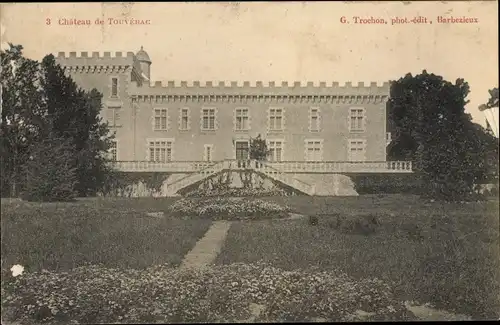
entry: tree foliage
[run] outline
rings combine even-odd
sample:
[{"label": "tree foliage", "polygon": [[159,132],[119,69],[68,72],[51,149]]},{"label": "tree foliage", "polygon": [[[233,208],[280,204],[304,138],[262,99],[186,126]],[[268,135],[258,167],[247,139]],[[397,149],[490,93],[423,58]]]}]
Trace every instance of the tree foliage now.
[{"label": "tree foliage", "polygon": [[[35,170],[33,164],[38,162],[28,160],[36,148],[47,146],[47,140],[62,141],[73,149],[73,156],[71,168],[75,169],[76,181],[73,188],[79,196],[94,195],[103,184],[109,171],[106,162],[106,154],[110,146],[111,137],[106,124],[102,123],[99,116],[102,95],[95,89],[88,92],[81,90],[71,78],[65,75],[63,70],[55,61],[52,55],[46,56],[41,63],[23,57],[21,45],[10,44],[10,48],[1,52],[2,66],[2,123],[0,128],[2,139],[1,143],[2,165],[2,195],[6,195],[9,188],[12,196],[18,195],[26,184],[25,170]],[[26,169],[28,162],[31,168]]]},{"label": "tree foliage", "polygon": [[490,90],[489,91],[490,97],[487,103],[485,104],[487,108],[499,107],[499,88],[497,87]]},{"label": "tree foliage", "polygon": [[266,160],[270,152],[267,147],[266,140],[262,138],[260,134],[255,138],[251,138],[250,141],[250,159],[257,160]]},{"label": "tree foliage", "polygon": [[17,195],[22,188],[22,170],[29,157],[30,145],[38,140],[40,131],[45,123],[43,96],[40,87],[40,81],[41,77],[38,62],[22,57],[23,46],[10,44],[10,48],[0,53],[1,61],[1,69],[2,106],[0,131],[1,141],[0,147],[2,160],[1,166],[2,186],[2,195]]},{"label": "tree foliage", "polygon": [[413,160],[414,169],[420,176],[425,186],[423,194],[437,198],[452,200],[463,200],[472,192],[474,184],[486,178],[488,167],[487,150],[491,145],[483,128],[473,123],[469,114],[465,113],[465,106],[468,102],[466,98],[470,91],[468,83],[461,79],[457,79],[455,83],[448,82],[440,76],[428,73],[424,70],[421,74],[414,76],[408,74],[392,84],[390,98],[388,103],[389,119],[389,126],[393,135],[393,140],[388,149],[388,155],[390,160]]},{"label": "tree foliage", "polygon": [[28,201],[68,201],[74,199],[77,195],[75,188],[77,183],[76,170],[74,162],[76,158],[75,149],[70,139],[59,138],[53,133],[49,133],[47,137],[38,142],[35,148],[34,148],[28,161],[24,166],[27,183],[21,197]]},{"label": "tree foliage", "polygon": [[106,175],[109,171],[106,164],[106,153],[110,147],[111,136],[108,136],[109,132],[106,124],[101,123],[99,115],[102,106],[101,102],[102,96],[95,88],[89,92],[82,91],[71,78],[65,75],[61,67],[57,65],[53,56],[49,55],[42,60],[42,67],[44,75],[43,89],[47,104],[47,110],[53,124],[53,129],[56,135],[60,137],[71,139],[77,154],[76,167],[76,173],[78,181],[76,187],[79,196],[95,195],[104,184]]},{"label": "tree foliage", "polygon": [[[489,109],[496,108],[494,107],[498,108],[499,106],[499,91],[498,87],[489,90],[490,97],[486,104],[483,104],[479,106],[479,110],[482,111]],[[493,135],[494,135],[493,129],[488,120],[486,120],[487,129],[486,127],[487,132]],[[496,131],[498,132],[498,128]],[[498,115],[497,118],[498,120]],[[499,126],[494,126],[497,127]]]}]

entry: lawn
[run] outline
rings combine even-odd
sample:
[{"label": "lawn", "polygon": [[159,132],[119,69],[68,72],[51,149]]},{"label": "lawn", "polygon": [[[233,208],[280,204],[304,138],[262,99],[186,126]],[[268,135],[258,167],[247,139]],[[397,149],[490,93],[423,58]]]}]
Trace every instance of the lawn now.
[{"label": "lawn", "polygon": [[164,211],[169,204],[175,200],[167,198],[159,199],[148,198],[132,199],[122,199],[96,198],[80,200],[72,203],[29,203],[18,201],[9,202],[2,200],[1,215],[1,259],[2,271],[6,272],[13,264],[21,264],[29,271],[51,270],[62,271],[89,264],[101,264],[107,267],[132,268],[144,268],[152,265],[163,264],[178,265],[186,254],[211,225],[209,220],[183,220],[171,217],[158,218],[147,216],[146,212]]},{"label": "lawn", "polygon": [[[6,275],[13,264],[21,264],[27,269],[22,277],[2,277],[2,306],[9,306],[14,313],[11,319],[23,318],[29,323],[43,322],[45,315],[62,324],[72,319],[82,322],[185,322],[230,321],[247,319],[253,303],[265,307],[264,319],[297,321],[318,317],[335,320],[348,320],[359,309],[374,314],[374,320],[405,320],[403,301],[430,302],[438,308],[483,319],[499,317],[500,268],[498,202],[462,204],[446,204],[422,201],[413,195],[334,197],[271,197],[264,200],[288,206],[296,213],[317,216],[318,224],[311,225],[308,218],[297,220],[234,221],[214,268],[202,271],[184,271],[176,267],[212,223],[210,218],[181,218],[168,213],[176,198],[103,198],[85,199],[72,203],[48,203],[2,202],[1,234],[2,238],[2,270]],[[361,220],[377,220],[371,225],[373,232],[359,233],[338,224],[339,216],[347,226]],[[164,218],[147,217],[146,212],[166,211]]]},{"label": "lawn", "polygon": [[[318,226],[311,225],[305,220],[247,222],[233,223],[221,253],[217,259],[217,264],[228,264],[238,262],[250,263],[263,261],[284,269],[291,270],[315,266],[324,270],[339,269],[358,279],[378,277],[391,284],[400,299],[432,303],[439,308],[467,314],[479,319],[500,317],[500,303],[498,293],[500,289],[500,269],[498,201],[483,203],[460,204],[425,202],[413,196],[394,195],[388,196],[332,197],[328,198],[296,197],[266,198],[272,201],[288,205],[297,213],[318,216]],[[374,216],[380,223],[371,234],[356,234],[337,228],[335,219],[340,215],[348,219],[358,219],[368,215]]]}]

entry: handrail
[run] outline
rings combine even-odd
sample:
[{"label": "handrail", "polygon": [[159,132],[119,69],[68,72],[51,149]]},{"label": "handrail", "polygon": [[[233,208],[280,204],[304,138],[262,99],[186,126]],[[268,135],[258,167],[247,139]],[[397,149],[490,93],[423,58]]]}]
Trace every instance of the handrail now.
[{"label": "handrail", "polygon": [[[269,165],[265,162],[259,161],[255,161],[256,163],[266,167],[275,171],[281,175],[282,175],[285,177],[290,177],[289,175],[287,175],[280,170]],[[310,184],[292,176],[291,176],[291,179],[294,181],[301,183],[306,186],[310,188],[310,189],[314,189],[314,185]],[[261,169],[259,168],[261,167],[256,167],[257,170]]]},{"label": "handrail", "polygon": [[[268,163],[302,163],[306,164],[327,163],[352,163],[356,164],[371,163],[376,163],[399,162],[406,162],[408,163],[412,161],[381,160],[364,160],[360,161],[338,160],[329,160],[311,161],[289,160],[284,161],[262,161]],[[186,163],[201,163],[203,162],[208,163],[212,162],[233,161],[248,161],[253,159],[242,159],[244,160],[236,159],[229,159],[207,161],[197,160],[176,160],[172,161],[160,162],[145,160],[123,160],[111,161],[111,163],[122,163],[120,162],[129,163],[159,163],[163,164]]]},{"label": "handrail", "polygon": [[203,169],[206,165],[210,165],[214,162],[202,161],[173,161],[165,162],[143,161],[117,161],[115,162],[110,162],[112,166],[116,169],[120,170],[143,171],[147,171],[153,169],[161,169],[181,171],[197,171]]},{"label": "handrail", "polygon": [[[283,174],[283,171],[276,168],[272,166],[265,162],[257,162],[259,163],[264,166],[265,166],[270,169],[274,170],[279,173],[282,174]],[[260,169],[258,166],[256,169]],[[311,185],[307,183],[306,183],[304,184]],[[298,181],[300,181],[299,179]]]},{"label": "handrail", "polygon": [[[283,173],[308,172],[316,173],[319,172],[413,172],[412,161],[279,161],[281,162],[250,160],[226,159],[215,161],[177,161],[163,162],[141,161],[122,161],[110,162],[117,171],[123,170],[132,172],[149,171],[182,172],[198,172],[210,167],[218,163],[226,163],[225,168],[246,169],[255,169],[255,163],[265,165],[273,170],[279,171]],[[228,166],[234,164],[235,162],[238,166]]]},{"label": "handrail", "polygon": [[[197,171],[194,175],[202,173],[208,169],[213,167],[221,163],[220,161],[219,161],[207,167]],[[172,185],[177,183],[187,178],[192,176],[194,174],[189,174],[185,176],[180,178],[169,184],[167,182],[167,186],[172,186]]]},{"label": "handrail", "polygon": [[133,162],[136,163],[158,163],[165,164],[184,163],[199,163],[206,162],[204,163],[219,162],[224,160],[217,161],[213,160],[209,161],[199,160],[177,160],[161,162],[157,161],[141,160],[115,160],[117,161],[112,161],[112,163],[118,163],[122,162],[129,163]]}]

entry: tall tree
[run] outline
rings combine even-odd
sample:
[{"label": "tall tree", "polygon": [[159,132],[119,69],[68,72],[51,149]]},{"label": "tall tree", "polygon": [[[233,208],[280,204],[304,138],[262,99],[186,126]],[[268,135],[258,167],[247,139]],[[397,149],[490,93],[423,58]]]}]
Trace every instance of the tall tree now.
[{"label": "tall tree", "polygon": [[1,61],[1,72],[2,104],[0,134],[1,141],[0,145],[1,159],[2,196],[15,196],[20,192],[23,179],[22,170],[29,156],[33,142],[37,141],[41,129],[45,122],[44,102],[41,89],[41,78],[38,62],[23,57],[22,53],[23,47],[18,45],[9,44],[10,48],[0,53]]},{"label": "tall tree", "polygon": [[101,121],[99,114],[102,106],[101,102],[102,96],[95,88],[89,92],[82,91],[71,78],[65,75],[64,71],[55,61],[53,55],[48,55],[42,61],[41,67],[44,75],[43,84],[44,95],[46,99],[47,110],[56,136],[71,140],[76,152],[77,157],[75,164],[77,180],[76,189],[79,196],[95,195],[103,183],[108,172],[106,153],[110,147],[112,137],[106,124]]},{"label": "tall tree", "polygon": [[[2,77],[1,82],[2,89],[1,136],[0,150],[1,148],[2,195],[6,194],[6,189],[11,188],[11,195],[15,196],[20,193],[20,185],[26,183],[27,172],[37,170],[33,165],[39,162],[30,159],[39,147],[47,147],[47,139],[63,143],[64,153],[68,152],[67,146],[72,148],[71,155],[64,154],[65,159],[64,166],[68,165],[75,170],[76,182],[72,185],[79,196],[95,195],[106,180],[109,169],[107,163],[107,152],[111,144],[112,137],[106,124],[102,122],[99,116],[102,96],[96,89],[86,92],[78,88],[71,78],[65,75],[63,70],[55,61],[52,55],[45,56],[41,64],[22,56],[22,45],[10,45],[10,49],[1,52]],[[51,174],[48,172],[39,174],[38,181]],[[55,145],[56,149],[62,147]]]},{"label": "tall tree", "polygon": [[414,76],[408,74],[392,84],[390,98],[388,103],[390,123],[394,139],[389,148],[388,155],[390,159],[405,159],[414,161],[414,167],[426,185],[425,194],[430,196],[453,200],[464,199],[471,191],[476,180],[484,171],[484,165],[479,154],[481,149],[476,137],[472,136],[475,131],[473,124],[469,115],[465,113],[466,98],[469,92],[469,85],[462,79],[457,79],[455,83],[448,82],[439,76],[428,73],[424,70],[421,74]]}]

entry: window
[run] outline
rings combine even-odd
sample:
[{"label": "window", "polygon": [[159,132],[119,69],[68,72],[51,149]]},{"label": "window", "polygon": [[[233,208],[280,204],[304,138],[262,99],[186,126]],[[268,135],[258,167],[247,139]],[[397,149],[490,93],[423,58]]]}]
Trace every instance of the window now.
[{"label": "window", "polygon": [[172,160],[172,154],[173,142],[164,140],[157,140],[155,141],[149,141],[149,161],[158,162],[168,162]]},{"label": "window", "polygon": [[268,142],[268,147],[270,154],[270,158],[269,156],[270,161],[275,161],[277,162],[282,161],[283,157],[283,141],[281,140],[271,140],[269,141]]},{"label": "window", "polygon": [[180,129],[183,130],[188,130],[189,128],[189,109],[187,108],[182,108],[180,112]]},{"label": "window", "polygon": [[235,130],[248,130],[249,128],[249,113],[247,108],[237,108],[235,114]]},{"label": "window", "polygon": [[114,77],[112,78],[111,79],[111,97],[118,97],[118,78]]},{"label": "window", "polygon": [[202,130],[215,130],[215,109],[213,108],[204,108],[202,111]]},{"label": "window", "polygon": [[283,130],[283,109],[279,108],[271,108],[269,111],[269,130],[272,131],[279,131]]},{"label": "window", "polygon": [[120,122],[121,114],[121,107],[119,106],[109,106],[107,110],[107,115],[109,126],[113,127],[117,127],[121,126],[121,120]]},{"label": "window", "polygon": [[348,155],[350,161],[364,161],[365,159],[365,140],[349,140],[349,151]]},{"label": "window", "polygon": [[117,141],[112,141],[111,144],[111,146],[109,150],[110,155],[110,159],[113,161],[117,161]]},{"label": "window", "polygon": [[311,108],[310,111],[310,124],[309,128],[311,132],[318,132],[320,129],[320,120],[319,109],[317,108]]},{"label": "window", "polygon": [[305,152],[306,157],[306,161],[321,161],[322,159],[322,140],[306,140],[305,142],[306,150],[306,154]]},{"label": "window", "polygon": [[236,160],[248,160],[249,158],[249,142],[247,141],[237,141],[235,144],[236,153],[235,151]]},{"label": "window", "polygon": [[204,146],[204,161],[208,161],[208,162],[212,161],[213,157],[213,145],[211,144],[207,144],[205,145]]},{"label": "window", "polygon": [[351,108],[349,114],[349,128],[351,132],[360,132],[364,131],[364,109],[362,108]]},{"label": "window", "polygon": [[154,130],[167,130],[167,109],[154,109]]}]

